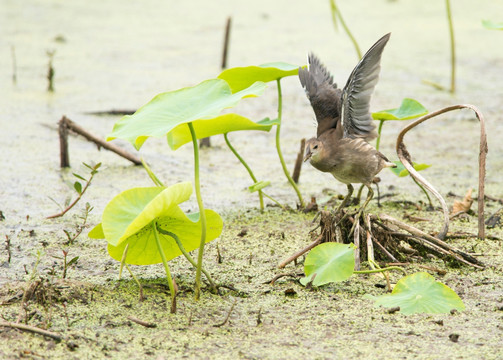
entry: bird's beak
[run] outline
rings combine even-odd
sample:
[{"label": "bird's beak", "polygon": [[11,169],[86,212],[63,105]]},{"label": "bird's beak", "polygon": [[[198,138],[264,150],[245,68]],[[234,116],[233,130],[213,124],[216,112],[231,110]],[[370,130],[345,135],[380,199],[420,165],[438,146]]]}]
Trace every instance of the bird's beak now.
[{"label": "bird's beak", "polygon": [[312,154],[311,150],[308,148],[307,147],[303,161],[305,162],[311,158]]}]

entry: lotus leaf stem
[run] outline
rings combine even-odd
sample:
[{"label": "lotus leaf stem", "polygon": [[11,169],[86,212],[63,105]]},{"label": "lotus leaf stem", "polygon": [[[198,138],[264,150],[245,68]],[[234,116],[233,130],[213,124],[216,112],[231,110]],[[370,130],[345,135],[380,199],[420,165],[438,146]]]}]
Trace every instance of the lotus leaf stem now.
[{"label": "lotus leaf stem", "polygon": [[278,154],[284,173],[292,187],[293,187],[299,199],[301,208],[304,208],[304,202],[301,194],[297,186],[290,175],[286,166],[282,153],[280,143],[280,135],[282,115],[282,93],[280,79],[277,79],[278,99],[278,120],[279,122],[277,126],[276,135],[276,146]]},{"label": "lotus leaf stem", "polygon": [[[249,166],[246,162],[239,154],[234,147],[233,147],[228,139],[228,133],[225,133],[224,136],[225,141],[227,145],[240,162],[241,162],[248,172],[254,183],[257,183],[257,179]],[[259,199],[260,203],[260,209],[263,213],[264,207],[263,194],[261,190],[258,190]]]},{"label": "lotus leaf stem", "polygon": [[[167,235],[173,238],[178,246],[181,252],[192,265],[197,268],[197,264],[196,262],[185,249],[183,245],[177,235],[169,231],[163,229],[158,226],[157,230],[161,233],[165,235]],[[217,292],[217,288],[209,273],[203,268],[201,268],[201,270],[205,275],[214,291]]]},{"label": "lotus leaf stem", "polygon": [[380,143],[381,137],[381,133],[384,122],[384,120],[380,120],[379,126],[378,129],[378,136],[376,140],[376,147],[375,147],[378,152],[379,150]]},{"label": "lotus leaf stem", "polygon": [[201,273],[203,257],[204,248],[206,241],[206,217],[202,197],[201,197],[199,169],[199,155],[197,139],[195,131],[193,125],[190,121],[188,125],[192,138],[193,145],[194,159],[195,185],[195,189],[199,210],[200,215],[201,231],[201,239],[198,254],[198,259],[196,268],[195,291],[195,299],[199,300],[200,296],[201,280]]},{"label": "lotus leaf stem", "polygon": [[429,204],[429,207],[432,209],[434,209],[434,207],[431,199],[428,193],[424,187],[413,177],[412,178],[413,180],[416,184],[423,192],[426,196],[428,200]]},{"label": "lotus leaf stem", "polygon": [[366,270],[355,271],[352,273],[357,274],[367,274],[384,272],[392,270],[397,270],[402,272],[406,275],[407,275],[406,271],[402,268],[394,266],[390,266],[392,267],[380,268],[382,269]]},{"label": "lotus leaf stem", "polygon": [[284,210],[287,210],[287,208],[275,199],[264,192],[263,195],[270,199],[270,200],[274,202]]},{"label": "lotus leaf stem", "polygon": [[149,176],[156,186],[164,187],[165,186],[162,182],[162,181],[158,179],[149,166],[142,157],[141,159],[140,157],[141,163]]},{"label": "lotus leaf stem", "polygon": [[172,277],[169,268],[166,257],[162,248],[157,229],[157,222],[153,220],[152,225],[152,229],[154,234],[158,249],[160,255],[164,266],[168,281],[168,285],[170,290],[171,296],[171,313],[176,313],[176,295],[175,291]]},{"label": "lotus leaf stem", "polygon": [[455,92],[455,88],[456,62],[456,57],[455,44],[453,24],[452,17],[450,2],[450,0],[446,0],[446,10],[449,28],[450,40],[451,63],[451,81],[450,92],[453,93]]},{"label": "lotus leaf stem", "polygon": [[360,59],[362,58],[361,50],[356,40],[349,29],[344,20],[340,11],[336,5],[335,0],[330,0],[331,9],[332,15],[332,20],[335,28],[337,29],[337,18],[338,18],[344,30],[350,39],[354,46],[359,60]]},{"label": "lotus leaf stem", "polygon": [[125,263],[125,266],[128,271],[134,280],[137,284],[139,288],[140,297],[139,301],[141,302],[144,300],[143,289],[143,288],[137,277],[134,274],[127,263]]}]

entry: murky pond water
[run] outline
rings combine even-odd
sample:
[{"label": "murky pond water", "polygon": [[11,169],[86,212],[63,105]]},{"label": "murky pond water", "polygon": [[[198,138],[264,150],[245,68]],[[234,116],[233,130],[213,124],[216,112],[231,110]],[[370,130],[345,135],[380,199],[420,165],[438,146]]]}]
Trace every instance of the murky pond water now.
[{"label": "murky pond water", "polygon": [[[304,64],[307,51],[314,51],[322,58],[342,87],[357,58],[343,32],[335,33],[325,3],[306,4],[286,1],[266,2],[219,1],[217,5],[205,2],[187,3],[150,1],[139,3],[108,2],[92,6],[85,2],[33,1],[27,2],[3,1],[2,6],[3,55],[0,60],[2,119],[1,143],[4,162],[1,183],[1,208],[8,224],[15,224],[27,215],[38,219],[55,209],[48,197],[62,201],[69,188],[61,179],[71,179],[68,173],[59,171],[59,151],[56,124],[63,114],[100,136],[107,136],[117,117],[88,115],[89,111],[138,108],[158,93],[192,85],[218,74],[226,16],[233,16],[229,67],[276,61]],[[458,59],[458,93],[453,96],[433,90],[420,82],[423,77],[447,85],[449,81],[448,37],[443,6],[432,0],[413,5],[399,2],[384,2],[364,11],[365,1],[340,6],[364,50],[381,35],[389,30],[394,34],[383,55],[382,74],[372,104],[373,111],[398,106],[403,97],[414,97],[431,111],[456,103],[473,103],[486,115],[489,136],[488,191],[497,195],[502,193],[498,185],[502,168],[500,132],[503,127],[500,114],[503,56],[501,32],[485,30],[479,21],[503,9],[502,3],[488,1],[473,7],[469,1],[453,5]],[[478,128],[471,113],[464,111],[449,114],[422,127],[406,138],[415,160],[434,164],[425,174],[444,191],[464,192],[467,187],[475,186]],[[245,172],[226,148],[221,136],[213,138],[214,148],[203,152],[203,194],[209,207],[222,208],[254,203],[255,197],[244,190],[250,183]],[[78,138],[70,138],[71,169],[76,172],[82,162],[103,162],[104,166],[87,196],[98,212],[114,193],[130,187],[150,184],[141,168],[130,167],[128,162]],[[296,197],[284,180],[274,147],[274,134],[236,134],[230,137],[261,178],[272,181],[271,194],[293,205]],[[297,79],[292,77],[283,81],[284,99],[283,152],[292,169],[300,138],[314,135],[314,117]],[[140,152],[167,183],[193,178],[190,144],[173,153],[162,139],[151,139]],[[276,89],[273,83],[263,98],[243,101],[238,111],[254,119],[276,115]],[[345,186],[305,165],[301,179],[301,188],[304,195],[317,194],[326,186],[343,192]],[[402,124],[388,123],[384,128],[382,151],[394,159],[394,139]],[[55,93],[46,93],[47,50],[55,50]],[[383,173],[384,185],[394,183],[399,191],[416,190],[410,179],[397,180],[390,173]],[[12,66],[10,45],[16,49],[17,83],[11,84]],[[130,144],[118,143],[131,150]]]}]

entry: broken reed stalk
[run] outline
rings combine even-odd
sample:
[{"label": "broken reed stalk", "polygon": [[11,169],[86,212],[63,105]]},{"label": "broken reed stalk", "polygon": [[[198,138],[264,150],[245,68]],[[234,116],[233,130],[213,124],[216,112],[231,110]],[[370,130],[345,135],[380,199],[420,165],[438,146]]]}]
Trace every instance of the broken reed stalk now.
[{"label": "broken reed stalk", "polygon": [[[355,224],[354,218],[343,211],[339,216],[326,211],[326,216],[322,216],[320,220],[320,233],[313,242],[281,263],[277,268],[283,268],[321,243],[343,240],[342,231],[350,237],[341,242],[345,243],[353,242],[357,248],[355,252],[355,270],[361,262],[362,252],[366,252],[366,257],[371,268],[375,262],[375,250],[372,244],[376,244],[381,255],[393,262],[399,262],[395,256],[402,255],[397,246],[400,241],[404,241],[417,250],[429,252],[440,258],[451,258],[459,262],[482,270],[486,266],[473,256],[421,230],[385,214],[375,215],[367,215],[362,218],[362,223]],[[348,230],[354,226],[354,233]],[[338,230],[341,236],[336,236]],[[407,233],[399,231],[405,230]],[[366,241],[366,246],[362,244]]]},{"label": "broken reed stalk", "polygon": [[354,271],[360,271],[361,269],[361,264],[360,253],[361,255],[360,248],[360,233],[361,227],[360,227],[358,219],[355,219],[358,221],[352,226],[354,227],[353,238],[353,242],[355,247],[354,252],[354,259],[355,263],[354,267]]},{"label": "broken reed stalk", "polygon": [[440,202],[442,206],[444,214],[444,224],[438,236],[439,239],[444,239],[448,231],[449,219],[449,212],[442,196],[413,168],[411,158],[403,141],[404,135],[410,130],[421,123],[429,119],[450,111],[466,108],[474,111],[480,123],[479,161],[479,176],[478,199],[478,235],[481,240],[485,239],[484,214],[484,192],[485,186],[486,158],[488,150],[487,139],[485,127],[485,121],[481,112],[474,106],[470,104],[461,104],[447,107],[423,116],[407,126],[399,133],[396,144],[396,150],[399,158],[412,177],[421,183],[426,188],[434,194]]},{"label": "broken reed stalk", "polygon": [[373,269],[375,268],[374,264],[375,262],[374,249],[372,239],[373,238],[371,230],[370,215],[366,214],[368,215],[365,215],[366,237],[367,245],[367,256],[370,267]]},{"label": "broken reed stalk", "polygon": [[61,341],[63,338],[62,336],[56,333],[35,327],[23,324],[3,321],[0,321],[0,326],[3,327],[7,327],[30,332],[48,337],[53,339],[57,341]]},{"label": "broken reed stalk", "polygon": [[322,235],[321,235],[317,237],[315,241],[314,241],[306,247],[288,258],[278,265],[278,268],[284,268],[286,265],[295,260],[315,247],[322,242]]},{"label": "broken reed stalk", "polygon": [[11,49],[12,65],[12,81],[14,85],[17,84],[17,66],[16,59],[15,46],[13,45],[11,45]]},{"label": "broken reed stalk", "polygon": [[386,214],[380,214],[379,217],[373,215],[371,219],[386,221],[408,232],[412,235],[412,239],[416,241],[421,239],[422,244],[434,249],[443,254],[452,256],[457,260],[464,263],[479,268],[483,268],[482,264],[477,259],[457,248],[448,244],[442,240],[428,234],[412,226],[402,222]]},{"label": "broken reed stalk", "polygon": [[230,34],[232,19],[232,17],[228,17],[226,23],[225,33],[224,37],[224,41],[222,57],[221,68],[223,70],[227,68],[228,49],[229,47]]},{"label": "broken reed stalk", "polygon": [[58,125],[58,129],[60,142],[60,167],[63,168],[70,167],[69,153],[68,148],[68,128],[66,120],[65,122],[66,117],[64,117],[59,121]]},{"label": "broken reed stalk", "polygon": [[142,326],[149,328],[156,328],[157,326],[157,324],[144,321],[132,316],[128,316],[127,319]]},{"label": "broken reed stalk", "polygon": [[48,86],[47,91],[50,92],[54,92],[54,79],[55,71],[53,65],[53,61],[56,50],[49,51],[48,49],[47,54],[48,58],[49,56],[48,71],[47,76],[48,82]]},{"label": "broken reed stalk", "polygon": [[[141,160],[136,156],[128,152],[114,144],[110,143],[99,137],[89,132],[69,119],[65,116],[63,116],[59,123],[60,133],[60,150],[62,154],[65,150],[68,154],[68,143],[61,135],[62,127],[70,130],[84,137],[88,140],[95,143],[98,147],[98,148],[102,147],[119,155],[132,162],[136,165],[141,165]],[[61,164],[63,164],[63,153],[61,156]],[[68,159],[68,166],[70,165]],[[66,141],[66,145],[64,142]]]},{"label": "broken reed stalk", "polygon": [[[232,21],[232,17],[228,17],[226,21],[226,22],[223,47],[222,54],[221,66],[221,70],[223,70],[227,68],[227,64],[229,44],[230,36],[231,25]],[[199,140],[199,147],[202,148],[207,147],[211,147],[211,139],[210,137],[206,137]]]},{"label": "broken reed stalk", "polygon": [[292,176],[293,181],[297,184],[298,184],[302,166],[304,156],[305,142],[305,138],[302,138],[300,144],[300,149],[295,163],[294,170]]}]

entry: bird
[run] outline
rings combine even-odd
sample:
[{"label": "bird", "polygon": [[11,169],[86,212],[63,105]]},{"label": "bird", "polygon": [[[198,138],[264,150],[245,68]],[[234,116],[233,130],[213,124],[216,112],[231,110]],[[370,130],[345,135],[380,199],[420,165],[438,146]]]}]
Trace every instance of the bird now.
[{"label": "bird", "polygon": [[300,67],[298,74],[301,84],[304,89],[314,111],[317,122],[317,135],[306,142],[304,162],[309,160],[310,164],[320,171],[330,173],[339,181],[347,185],[348,193],[337,209],[336,213],[346,206],[354,190],[352,184],[357,183],[364,184],[368,189],[367,198],[359,210],[355,219],[355,223],[374,195],[371,185],[376,176],[385,167],[396,167],[395,163],[389,161],[387,157],[373,147],[369,142],[377,137],[375,126],[370,113],[370,104],[371,96],[378,81],[380,70],[380,64],[382,52],[392,33],[388,33],[378,40],[364,55],[353,70],[342,90],[333,82],[333,77],[327,69],[313,53],[308,54],[308,68]]}]

